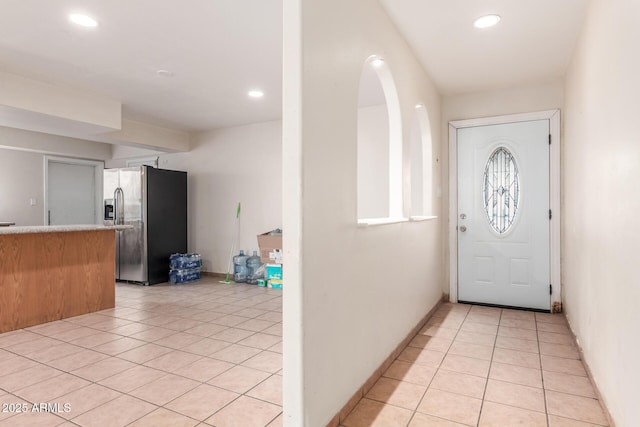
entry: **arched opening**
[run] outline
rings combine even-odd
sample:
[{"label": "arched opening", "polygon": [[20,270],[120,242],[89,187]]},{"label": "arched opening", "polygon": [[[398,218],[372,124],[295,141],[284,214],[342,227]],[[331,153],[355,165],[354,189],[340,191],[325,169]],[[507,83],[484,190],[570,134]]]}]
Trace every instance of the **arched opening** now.
[{"label": "arched opening", "polygon": [[424,104],[417,104],[410,134],[411,174],[411,216],[429,216],[433,214],[432,207],[433,173],[432,156],[432,144],[430,123],[426,109]]},{"label": "arched opening", "polygon": [[402,136],[399,103],[394,81],[388,66],[381,57],[371,56],[365,63],[360,81],[358,111],[357,166],[357,215],[359,220],[373,218],[403,218],[402,179]]}]

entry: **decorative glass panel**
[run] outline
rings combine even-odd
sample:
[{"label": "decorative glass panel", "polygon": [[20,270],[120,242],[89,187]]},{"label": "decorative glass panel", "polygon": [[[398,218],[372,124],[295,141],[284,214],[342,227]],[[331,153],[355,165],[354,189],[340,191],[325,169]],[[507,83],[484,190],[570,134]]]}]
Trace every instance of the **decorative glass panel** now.
[{"label": "decorative glass panel", "polygon": [[487,162],[484,174],[483,191],[484,208],[490,224],[495,231],[500,234],[506,233],[514,222],[518,209],[520,193],[519,178],[518,168],[511,152],[506,147],[499,147],[492,154]]}]

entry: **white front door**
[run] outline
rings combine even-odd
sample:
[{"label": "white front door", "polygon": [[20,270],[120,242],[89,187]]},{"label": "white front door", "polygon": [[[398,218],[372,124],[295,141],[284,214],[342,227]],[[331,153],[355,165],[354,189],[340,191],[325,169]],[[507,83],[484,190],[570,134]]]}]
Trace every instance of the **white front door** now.
[{"label": "white front door", "polygon": [[457,129],[458,189],[457,235],[458,242],[458,301],[550,310],[550,238],[549,119]]},{"label": "white front door", "polygon": [[92,165],[67,163],[54,161],[49,161],[47,171],[47,189],[48,211],[47,224],[53,225],[96,224],[96,168]]}]

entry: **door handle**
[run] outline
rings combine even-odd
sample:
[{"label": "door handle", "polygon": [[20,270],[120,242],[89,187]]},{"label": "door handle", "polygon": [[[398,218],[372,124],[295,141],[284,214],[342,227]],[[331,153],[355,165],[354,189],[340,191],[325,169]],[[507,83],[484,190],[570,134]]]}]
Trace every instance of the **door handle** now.
[{"label": "door handle", "polygon": [[465,232],[467,231],[467,227],[463,225],[459,227],[459,229],[461,232]]},{"label": "door handle", "polygon": [[120,225],[124,224],[124,195],[123,190],[118,186],[114,192],[114,225]]}]

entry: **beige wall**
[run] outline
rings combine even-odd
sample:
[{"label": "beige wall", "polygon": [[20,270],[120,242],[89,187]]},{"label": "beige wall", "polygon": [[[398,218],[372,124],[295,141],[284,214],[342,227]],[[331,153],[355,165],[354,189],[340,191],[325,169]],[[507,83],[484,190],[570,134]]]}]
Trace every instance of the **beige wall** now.
[{"label": "beige wall", "polygon": [[[440,220],[385,225],[359,228],[357,224],[357,125],[359,80],[365,60],[375,54],[382,56],[393,74],[400,102],[404,141],[403,175],[405,206],[410,206],[409,137],[416,104],[424,102],[432,123],[440,123],[440,96],[377,0],[285,0],[284,35],[283,201],[285,266],[284,318],[284,421],[287,426],[323,426],[330,420],[418,322],[441,299],[443,272]],[[434,141],[441,140],[437,125],[432,131]],[[440,155],[436,146],[434,158]]]},{"label": "beige wall", "polygon": [[576,335],[588,365],[617,426],[638,426],[637,403],[640,391],[640,365],[637,360],[640,349],[640,282],[636,268],[640,261],[640,223],[637,218],[640,207],[638,184],[640,180],[640,141],[638,135],[640,88],[640,57],[638,53],[640,4],[637,0],[592,1],[582,34],[566,77],[565,134],[563,157],[563,199],[564,203],[563,246],[563,276],[565,309],[572,329]]},{"label": "beige wall", "polygon": [[[449,132],[448,125],[451,121],[523,113],[559,109],[563,106],[563,79],[559,78],[508,89],[448,96],[443,99],[441,128],[442,132],[442,145],[441,154],[444,215],[448,216],[449,206],[448,190],[449,186]],[[445,262],[447,266],[444,287],[445,293],[449,294],[449,256],[448,252],[449,240],[448,217],[442,221],[445,253]]]}]

